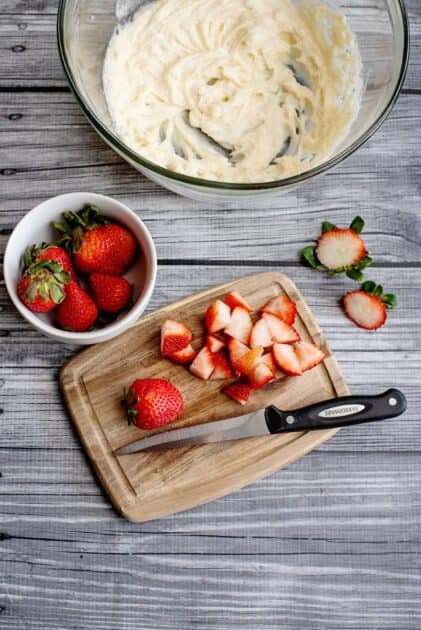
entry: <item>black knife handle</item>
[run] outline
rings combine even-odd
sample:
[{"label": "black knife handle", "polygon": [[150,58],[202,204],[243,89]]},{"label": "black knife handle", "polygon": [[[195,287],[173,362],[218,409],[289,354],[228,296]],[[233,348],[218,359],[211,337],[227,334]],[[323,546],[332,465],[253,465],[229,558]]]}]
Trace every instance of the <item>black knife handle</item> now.
[{"label": "black knife handle", "polygon": [[307,430],[317,430],[340,427],[355,424],[380,420],[395,417],[402,414],[406,409],[407,403],[404,394],[396,389],[390,389],[380,395],[370,396],[362,396],[354,395],[323,401],[303,408],[284,412],[273,406],[267,407],[265,411],[266,422],[270,433],[276,433]]}]

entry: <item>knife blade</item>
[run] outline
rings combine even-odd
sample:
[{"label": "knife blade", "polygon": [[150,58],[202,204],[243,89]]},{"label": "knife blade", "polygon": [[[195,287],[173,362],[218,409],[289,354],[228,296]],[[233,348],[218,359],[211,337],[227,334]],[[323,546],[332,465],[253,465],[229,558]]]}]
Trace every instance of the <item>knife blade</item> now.
[{"label": "knife blade", "polygon": [[113,451],[116,456],[131,454],[145,450],[175,448],[193,445],[262,436],[268,436],[287,432],[328,429],[391,418],[401,415],[406,409],[407,404],[404,394],[397,389],[392,388],[379,395],[363,396],[353,395],[319,402],[299,409],[283,411],[272,405],[248,414],[226,419],[163,432],[155,435],[137,440]]}]

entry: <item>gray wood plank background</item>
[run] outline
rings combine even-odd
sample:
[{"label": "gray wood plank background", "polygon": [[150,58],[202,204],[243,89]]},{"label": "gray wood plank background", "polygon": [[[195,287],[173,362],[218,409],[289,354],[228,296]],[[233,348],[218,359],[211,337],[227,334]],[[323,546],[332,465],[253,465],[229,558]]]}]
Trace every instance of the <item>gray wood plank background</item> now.
[{"label": "gray wood plank background", "polygon": [[[293,277],[315,312],[354,392],[374,392],[391,385],[402,386],[410,405],[404,419],[342,431],[316,451],[282,471],[235,494],[187,512],[138,526],[118,518],[101,490],[66,415],[57,384],[58,369],[76,350],[42,338],[19,317],[0,284],[0,628],[7,630],[165,630],[236,630],[421,630],[421,311],[421,1],[407,0],[412,36],[412,55],[405,87],[389,119],[367,144],[333,172],[277,200],[243,208],[213,207],[178,198],[140,176],[108,149],[87,124],[69,92],[58,59],[55,42],[56,0],[2,0],[0,7],[0,253],[17,221],[33,206],[48,196],[75,190],[93,190],[115,196],[134,208],[147,223],[157,246],[160,267],[150,310],[193,292],[239,276],[277,268]],[[377,263],[369,274],[398,294],[400,306],[385,327],[372,336],[350,325],[335,302],[349,285],[343,278],[329,281],[300,265],[298,251],[317,234],[323,218],[345,225],[358,213],[367,219],[366,242]]]}]

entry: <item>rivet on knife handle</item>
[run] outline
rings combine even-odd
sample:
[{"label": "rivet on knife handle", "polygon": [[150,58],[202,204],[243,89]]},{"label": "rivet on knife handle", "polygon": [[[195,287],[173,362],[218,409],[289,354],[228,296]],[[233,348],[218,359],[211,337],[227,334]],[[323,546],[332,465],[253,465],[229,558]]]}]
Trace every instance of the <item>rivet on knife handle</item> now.
[{"label": "rivet on knife handle", "polygon": [[273,406],[266,408],[265,413],[266,422],[270,433],[277,433],[295,431],[327,429],[380,420],[400,416],[406,409],[407,403],[404,394],[396,389],[390,389],[382,394],[373,396],[348,396],[320,402],[303,408],[286,412],[280,410]]}]

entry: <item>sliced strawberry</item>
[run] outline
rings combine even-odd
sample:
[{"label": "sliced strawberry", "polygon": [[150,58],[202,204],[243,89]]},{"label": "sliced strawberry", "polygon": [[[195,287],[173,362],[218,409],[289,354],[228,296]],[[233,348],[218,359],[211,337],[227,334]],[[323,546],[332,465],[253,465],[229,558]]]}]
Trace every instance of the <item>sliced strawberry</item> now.
[{"label": "sliced strawberry", "polygon": [[197,353],[190,344],[178,352],[171,353],[171,355],[167,355],[170,360],[174,363],[179,364],[185,364],[190,363],[194,360],[197,355]]},{"label": "sliced strawberry", "polygon": [[262,388],[267,384],[274,380],[274,375],[271,369],[264,363],[260,363],[254,367],[252,371],[248,374],[248,378],[251,385],[254,390],[257,390]]},{"label": "sliced strawberry", "polygon": [[258,358],[262,355],[263,351],[263,346],[258,346],[252,349],[251,349],[238,359],[236,363],[236,370],[239,374],[244,375],[248,375],[253,369]]},{"label": "sliced strawberry", "polygon": [[239,381],[232,384],[225,386],[222,390],[225,394],[233,399],[237,402],[242,405],[246,404],[250,396],[252,389],[251,385],[245,381]]},{"label": "sliced strawberry", "polygon": [[264,347],[264,348],[272,346],[273,343],[271,334],[267,323],[265,319],[261,318],[254,325],[251,331],[250,336],[249,342],[251,347],[255,347],[260,345]]},{"label": "sliced strawberry", "polygon": [[360,261],[367,253],[364,241],[353,229],[349,228],[343,229],[335,227],[323,233],[319,238],[315,252],[320,263],[330,270],[335,270],[354,265]]},{"label": "sliced strawberry", "polygon": [[229,325],[231,316],[229,307],[221,301],[219,299],[211,304],[206,311],[205,320],[205,324],[208,331],[211,334],[222,330]]},{"label": "sliced strawberry", "polygon": [[192,339],[192,334],[189,328],[184,324],[168,318],[163,324],[161,330],[161,356],[168,356],[183,349],[189,345]]},{"label": "sliced strawberry", "polygon": [[249,347],[236,339],[232,338],[228,342],[229,359],[230,365],[234,372],[238,373],[237,366],[239,359],[249,351]]},{"label": "sliced strawberry", "polygon": [[263,355],[256,361],[256,365],[263,364],[264,364],[270,369],[273,374],[274,378],[276,374],[276,368],[272,353],[270,352]]},{"label": "sliced strawberry", "polygon": [[300,336],[294,327],[288,324],[282,320],[275,316],[270,313],[264,312],[262,317],[266,322],[268,326],[273,342],[278,343],[293,343],[299,340]]},{"label": "sliced strawberry", "polygon": [[325,358],[325,354],[319,347],[314,344],[305,342],[302,342],[295,345],[295,354],[300,366],[302,373],[314,367],[320,363]]},{"label": "sliced strawberry", "polygon": [[237,339],[243,343],[247,344],[249,340],[250,334],[253,325],[248,311],[242,307],[237,307],[232,311],[229,325],[225,328],[224,332],[230,336]]},{"label": "sliced strawberry", "polygon": [[372,330],[378,329],[386,322],[387,316],[385,304],[380,298],[361,290],[356,290],[347,293],[343,299],[344,310],[347,316],[358,326],[365,329]]},{"label": "sliced strawberry", "polygon": [[219,352],[219,351],[226,346],[225,342],[213,335],[208,335],[207,338],[206,344],[211,352]]},{"label": "sliced strawberry", "polygon": [[228,362],[224,354],[219,352],[217,355],[217,361],[216,366],[213,372],[210,377],[210,380],[223,379],[228,379],[233,377],[234,375]]},{"label": "sliced strawberry", "polygon": [[192,374],[204,380],[208,380],[216,367],[217,363],[218,355],[210,352],[206,345],[199,352],[192,363],[189,368]]},{"label": "sliced strawberry", "polygon": [[298,376],[302,374],[302,369],[295,353],[294,347],[288,344],[280,344],[274,344],[272,350],[274,359],[276,364],[283,373],[290,376]]},{"label": "sliced strawberry", "polygon": [[280,295],[273,298],[268,302],[264,305],[261,311],[270,313],[276,316],[284,321],[291,326],[294,323],[296,314],[296,304],[285,295]]},{"label": "sliced strawberry", "polygon": [[233,311],[237,307],[241,307],[245,309],[249,312],[252,312],[253,309],[239,293],[234,291],[226,295],[224,299],[225,304],[227,304]]}]

